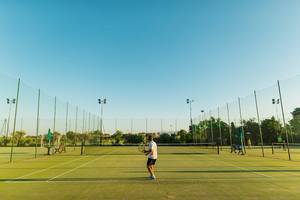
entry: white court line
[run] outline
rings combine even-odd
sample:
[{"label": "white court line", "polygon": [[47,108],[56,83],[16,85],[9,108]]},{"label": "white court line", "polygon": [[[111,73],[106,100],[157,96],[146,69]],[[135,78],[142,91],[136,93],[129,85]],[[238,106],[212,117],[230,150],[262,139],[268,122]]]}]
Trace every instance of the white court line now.
[{"label": "white court line", "polygon": [[[278,169],[270,167],[264,167],[264,168],[273,170],[277,170],[277,172],[286,173],[288,173],[296,176],[300,176],[300,174],[299,174],[295,172],[291,172],[285,171],[287,172],[281,172],[280,168],[278,172]],[[284,171],[284,170],[283,169],[283,171]]]},{"label": "white court line", "polygon": [[[55,180],[47,181],[43,180],[33,181],[32,180],[28,181],[18,181],[6,183],[9,184],[36,183],[128,183],[143,183],[147,182],[149,183],[154,182],[152,183],[165,182],[188,182],[186,181],[195,182],[201,182],[220,181],[245,181],[245,178],[216,178],[206,179],[200,178],[202,179],[163,179],[151,180],[147,179],[143,180]],[[246,179],[250,181],[267,180],[265,177],[254,177],[252,178],[248,178]],[[275,178],[271,180],[283,180],[279,178]],[[298,181],[298,179],[296,179],[292,181]]]},{"label": "white court line", "polygon": [[[107,155],[103,155],[96,158],[92,160],[88,161],[88,162],[78,166],[72,169],[58,175],[47,180],[46,182],[51,182],[49,181],[53,182],[53,180],[57,178],[67,174],[76,170],[87,165],[100,159],[108,156],[110,154],[105,154]],[[112,151],[111,153],[113,153]]]},{"label": "white court line", "polygon": [[89,161],[88,162],[78,166],[72,169],[62,173],[47,180],[47,182],[51,181],[57,178],[67,174],[76,170],[89,164],[100,159],[101,158],[103,158],[103,156],[101,156],[97,158]]},{"label": "white court line", "polygon": [[[241,169],[245,171],[248,171],[257,175],[262,176],[268,178],[274,178],[271,176],[265,175],[265,174],[253,171],[253,170],[238,166],[235,165],[231,163],[227,162],[223,160],[219,160],[215,159],[215,160],[220,161],[224,163],[232,166],[236,168]],[[241,162],[240,160],[239,162]]]},{"label": "white court line", "polygon": [[5,181],[8,182],[14,182],[16,180],[21,179],[28,176],[40,173],[56,167],[68,164],[75,161],[80,160],[89,156],[84,156],[86,157],[76,158],[78,159],[73,159],[73,160],[58,164],[58,165],[51,166],[40,170],[29,173],[16,178],[11,179],[10,181]]}]

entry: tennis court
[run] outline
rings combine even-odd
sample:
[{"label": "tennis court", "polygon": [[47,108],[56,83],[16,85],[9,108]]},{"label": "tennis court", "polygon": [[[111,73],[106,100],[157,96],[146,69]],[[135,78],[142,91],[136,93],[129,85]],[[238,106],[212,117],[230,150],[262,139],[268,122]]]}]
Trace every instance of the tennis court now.
[{"label": "tennis court", "polygon": [[182,147],[178,148],[163,146],[158,148],[161,153],[157,165],[157,181],[149,180],[145,167],[146,158],[138,152],[136,147],[96,147],[85,149],[86,155],[80,156],[80,148],[68,148],[66,153],[49,156],[40,155],[35,159],[28,156],[20,157],[11,164],[2,163],[0,173],[1,199],[72,199],[144,199],[148,198],[159,199],[285,199],[299,199],[300,192],[298,186],[300,179],[300,161],[290,161],[272,158],[264,158],[252,156],[238,156],[223,149],[219,155],[212,149],[204,151],[195,147]]}]

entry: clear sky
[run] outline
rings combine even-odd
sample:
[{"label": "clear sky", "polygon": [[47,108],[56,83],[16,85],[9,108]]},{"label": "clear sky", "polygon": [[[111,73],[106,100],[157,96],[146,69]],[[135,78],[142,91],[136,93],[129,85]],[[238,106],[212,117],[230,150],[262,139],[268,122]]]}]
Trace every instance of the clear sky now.
[{"label": "clear sky", "polygon": [[195,99],[194,110],[196,116],[202,108],[213,108],[228,101],[234,100],[239,96],[246,96],[255,89],[264,88],[275,83],[276,79],[283,79],[300,73],[300,1],[279,1],[273,0],[261,1],[227,0],[222,1],[180,0],[130,0],[64,1],[60,0],[48,1],[13,1],[0,0],[0,72],[15,78],[19,77],[35,88],[40,88],[51,96],[55,95],[94,112],[99,108],[96,99],[105,96],[108,100],[105,112],[106,117],[113,118],[188,118],[188,108],[184,100],[188,97]]}]

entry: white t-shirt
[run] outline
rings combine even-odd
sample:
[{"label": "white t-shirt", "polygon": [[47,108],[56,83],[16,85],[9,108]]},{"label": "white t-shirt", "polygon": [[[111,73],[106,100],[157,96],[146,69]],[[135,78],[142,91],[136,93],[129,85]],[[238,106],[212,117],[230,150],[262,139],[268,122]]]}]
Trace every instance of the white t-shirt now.
[{"label": "white t-shirt", "polygon": [[152,140],[149,144],[149,150],[151,150],[153,151],[149,153],[148,158],[155,159],[157,159],[158,155],[157,157],[157,144],[153,141]]}]

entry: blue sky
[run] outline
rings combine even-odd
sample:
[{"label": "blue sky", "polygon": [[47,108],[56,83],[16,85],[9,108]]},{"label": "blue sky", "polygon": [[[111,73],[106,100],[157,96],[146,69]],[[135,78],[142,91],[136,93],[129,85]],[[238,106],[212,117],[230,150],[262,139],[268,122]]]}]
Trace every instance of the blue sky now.
[{"label": "blue sky", "polygon": [[56,95],[61,99],[66,100],[92,111],[97,111],[98,107],[96,98],[105,97],[109,100],[104,112],[107,118],[188,118],[188,109],[184,99],[188,97],[195,99],[194,109],[195,115],[203,108],[212,108],[250,93],[255,89],[264,88],[275,83],[276,79],[284,79],[300,73],[300,25],[300,1],[225,1],[159,0],[65,1],[0,1],[0,72],[15,78],[19,77],[34,88],[40,88],[52,96]]}]

